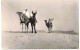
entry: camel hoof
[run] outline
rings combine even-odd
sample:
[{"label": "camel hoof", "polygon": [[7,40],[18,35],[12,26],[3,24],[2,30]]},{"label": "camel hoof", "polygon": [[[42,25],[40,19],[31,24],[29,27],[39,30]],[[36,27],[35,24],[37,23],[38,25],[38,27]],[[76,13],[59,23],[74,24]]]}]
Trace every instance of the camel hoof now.
[{"label": "camel hoof", "polygon": [[48,33],[50,33],[49,31]]},{"label": "camel hoof", "polygon": [[36,31],[35,33],[37,33]]}]

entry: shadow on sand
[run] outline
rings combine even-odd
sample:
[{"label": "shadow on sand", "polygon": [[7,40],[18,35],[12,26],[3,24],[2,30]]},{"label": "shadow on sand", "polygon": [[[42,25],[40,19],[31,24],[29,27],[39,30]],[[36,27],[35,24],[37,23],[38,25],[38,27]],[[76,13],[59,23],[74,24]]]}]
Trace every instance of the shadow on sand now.
[{"label": "shadow on sand", "polygon": [[[55,31],[51,31],[51,33],[59,33],[70,34],[77,35],[79,34],[73,31],[67,31],[57,30],[53,30]],[[26,33],[27,35],[27,32],[28,31],[4,31],[7,33]],[[37,33],[49,33],[43,30],[37,30]],[[31,31],[28,32],[29,33],[31,33]]]},{"label": "shadow on sand", "polygon": [[59,33],[70,34],[78,35],[79,34],[73,31],[66,31],[58,30],[54,30],[56,31],[52,31],[52,33]]}]

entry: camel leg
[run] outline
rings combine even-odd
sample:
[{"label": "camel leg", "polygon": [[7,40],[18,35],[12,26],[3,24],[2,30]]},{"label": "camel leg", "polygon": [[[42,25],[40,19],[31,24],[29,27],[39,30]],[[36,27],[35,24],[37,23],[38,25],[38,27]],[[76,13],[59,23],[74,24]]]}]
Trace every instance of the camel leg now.
[{"label": "camel leg", "polygon": [[35,34],[36,32],[37,34],[36,29],[34,24],[34,28]]},{"label": "camel leg", "polygon": [[48,34],[49,32],[49,27],[48,29]]},{"label": "camel leg", "polygon": [[27,32],[28,34],[28,30],[29,26],[28,28],[29,23],[27,23]]},{"label": "camel leg", "polygon": [[52,31],[52,26],[51,28],[51,33]]},{"label": "camel leg", "polygon": [[27,28],[27,34],[28,32],[28,26]]},{"label": "camel leg", "polygon": [[23,22],[22,24],[22,33],[23,31]]},{"label": "camel leg", "polygon": [[25,31],[26,29],[26,23],[25,25]]},{"label": "camel leg", "polygon": [[51,26],[50,28],[50,34],[51,32]]},{"label": "camel leg", "polygon": [[49,33],[51,33],[51,26],[49,29]]},{"label": "camel leg", "polygon": [[33,32],[33,25],[32,27],[32,34]]},{"label": "camel leg", "polygon": [[50,28],[48,28],[48,33],[50,33]]},{"label": "camel leg", "polygon": [[31,23],[32,30],[32,34],[33,32],[33,25]]}]

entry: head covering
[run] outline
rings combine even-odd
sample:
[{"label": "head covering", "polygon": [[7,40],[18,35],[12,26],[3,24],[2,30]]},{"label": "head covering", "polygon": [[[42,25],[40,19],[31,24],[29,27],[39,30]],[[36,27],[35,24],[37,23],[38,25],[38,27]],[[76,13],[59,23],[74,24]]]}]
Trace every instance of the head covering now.
[{"label": "head covering", "polygon": [[27,11],[27,9],[24,10]]}]

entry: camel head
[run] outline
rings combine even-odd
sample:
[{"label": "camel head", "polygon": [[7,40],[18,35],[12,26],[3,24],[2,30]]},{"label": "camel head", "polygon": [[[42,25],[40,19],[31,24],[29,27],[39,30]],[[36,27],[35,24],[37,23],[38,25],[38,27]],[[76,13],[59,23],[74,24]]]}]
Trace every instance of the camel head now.
[{"label": "camel head", "polygon": [[47,24],[47,20],[44,20],[46,24]]},{"label": "camel head", "polygon": [[52,19],[49,18],[50,22],[51,21],[55,18]]},{"label": "camel head", "polygon": [[16,12],[19,16],[22,15],[22,12],[17,12],[19,11]]},{"label": "camel head", "polygon": [[35,11],[32,11],[33,17],[35,17],[37,13],[37,11],[33,12]]},{"label": "camel head", "polygon": [[19,15],[20,23],[24,23],[22,16],[23,13],[21,12],[17,12],[19,11],[15,12]]}]

